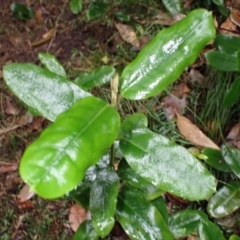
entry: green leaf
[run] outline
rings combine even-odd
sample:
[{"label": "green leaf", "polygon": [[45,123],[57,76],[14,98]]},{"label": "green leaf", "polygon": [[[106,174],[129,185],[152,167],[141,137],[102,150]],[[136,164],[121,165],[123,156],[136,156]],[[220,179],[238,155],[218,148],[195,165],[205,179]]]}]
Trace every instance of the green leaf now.
[{"label": "green leaf", "polygon": [[86,90],[90,89],[93,87],[100,86],[106,83],[109,83],[110,81],[113,77],[116,71],[114,67],[110,66],[102,66],[88,73],[84,73],[82,74],[74,80],[74,83]]},{"label": "green leaf", "polygon": [[125,118],[121,125],[119,136],[119,138],[123,137],[125,135],[130,134],[132,130],[139,128],[147,128],[148,124],[148,120],[146,116],[142,113],[135,113],[135,114],[128,116]]},{"label": "green leaf", "polygon": [[215,35],[215,27],[211,13],[203,9],[199,9],[191,12],[183,19],[170,27],[161,31],[141,50],[136,59],[126,66],[122,73],[120,81],[120,91],[122,96],[129,99],[141,99],[153,96],[164,90],[167,86],[177,80],[184,70],[198,58],[199,54],[204,47]]},{"label": "green leaf", "polygon": [[96,232],[93,227],[93,225],[91,220],[84,220],[86,221],[82,222],[77,231],[72,239],[73,240],[98,240],[99,238]]},{"label": "green leaf", "polygon": [[202,220],[208,220],[208,217],[204,212],[196,210],[187,210],[189,209],[178,212],[171,217],[169,219],[169,227],[172,233],[176,239],[185,237],[189,235],[194,232],[198,231],[198,229],[199,225]]},{"label": "green leaf", "polygon": [[164,197],[160,197],[150,202],[158,209],[158,210],[161,214],[165,222],[168,223],[168,220],[169,216],[167,207],[165,202],[163,198]]},{"label": "green leaf", "polygon": [[56,58],[54,55],[47,53],[40,53],[39,52],[38,57],[43,65],[44,65],[44,67],[50,71],[59,75],[66,78],[67,76],[65,71],[63,67],[60,63]]},{"label": "green leaf", "polygon": [[114,15],[120,20],[125,22],[129,22],[131,20],[129,15],[125,14],[127,13],[120,12],[116,12]]},{"label": "green leaf", "polygon": [[179,0],[162,0],[163,3],[166,8],[171,14],[175,14],[180,13],[181,9],[181,1]]},{"label": "green leaf", "polygon": [[225,144],[221,147],[222,155],[225,161],[236,175],[240,178],[240,150],[238,150],[238,149]]},{"label": "green leaf", "polygon": [[90,191],[94,181],[96,179],[97,175],[97,169],[96,165],[89,167],[85,173],[85,177],[84,178],[78,186],[73,190],[67,194],[67,195],[69,199],[73,199],[81,206],[86,209],[89,209]]},{"label": "green leaf", "polygon": [[32,9],[28,7],[27,7],[23,4],[18,3],[14,2],[15,3],[12,3],[10,7],[13,13],[14,17],[19,18],[19,19],[27,21],[28,20],[34,17],[34,13]]},{"label": "green leaf", "polygon": [[166,191],[183,198],[191,200],[197,200],[206,199],[214,193],[216,188],[216,181],[213,175],[195,158],[184,148],[175,144],[163,136],[152,132],[147,129],[137,129],[132,131],[132,135],[128,136],[120,141],[120,148],[124,156],[131,168],[144,178],[162,190]]},{"label": "green leaf", "polygon": [[157,188],[151,183],[147,181],[135,172],[128,164],[125,160],[121,160],[121,161],[118,168],[118,173],[119,177],[125,181],[129,184],[133,186],[133,187],[140,188],[144,197],[148,200],[152,200],[160,196],[165,192]]},{"label": "green leaf", "polygon": [[200,240],[225,240],[225,237],[224,237],[222,232],[221,231],[215,224],[210,221],[202,221],[199,226],[199,232]]},{"label": "green leaf", "polygon": [[149,185],[153,185],[151,183],[147,181],[134,171],[124,159],[122,159],[118,167],[118,173],[119,177],[131,185],[137,188],[145,188],[151,186]]},{"label": "green leaf", "polygon": [[204,159],[207,164],[216,169],[223,172],[231,172],[231,170],[227,163],[224,160],[222,156],[221,151],[215,149],[209,148],[205,148],[202,150],[202,154],[203,154],[207,157]]},{"label": "green leaf", "polygon": [[72,12],[72,13],[77,14],[81,12],[82,10],[82,0],[71,0],[70,3],[70,8]]},{"label": "green leaf", "polygon": [[237,57],[233,55],[225,53],[225,52],[210,51],[206,53],[205,52],[205,56],[207,61],[209,65],[219,70],[224,71],[231,71],[231,72],[235,71],[239,71],[238,62]]},{"label": "green leaf", "polygon": [[226,107],[230,107],[235,103],[236,103],[240,96],[240,77],[237,77],[231,85],[231,86],[229,90],[226,94],[223,101],[223,106]]},{"label": "green leaf", "polygon": [[211,0],[217,5],[224,5],[224,1],[222,0]]},{"label": "green leaf", "polygon": [[240,237],[234,234],[230,236],[229,240],[240,240]]},{"label": "green leaf", "polygon": [[116,173],[113,169],[103,169],[98,172],[97,177],[92,186],[90,196],[90,209],[94,228],[98,234],[100,236],[103,238],[107,236],[113,228],[115,221],[114,216],[116,208],[118,192],[118,187],[119,181],[118,177]]},{"label": "green leaf", "polygon": [[217,218],[221,218],[226,216],[230,214],[236,210],[240,207],[240,182],[232,182],[227,185],[223,186],[210,200],[207,207],[208,211],[212,217]]},{"label": "green leaf", "polygon": [[103,2],[95,2],[93,3],[89,6],[89,7],[87,11],[87,19],[90,20],[96,19],[100,18],[106,14],[108,8],[108,4],[107,4]]},{"label": "green leaf", "polygon": [[65,111],[71,107],[73,103],[80,99],[90,95],[91,94],[84,91],[75,84],[60,76],[54,73],[30,63],[11,63],[3,67],[3,76],[6,83],[13,92],[19,98],[29,106],[34,109],[46,118],[52,121],[55,121],[56,117],[61,113]]},{"label": "green leaf", "polygon": [[147,240],[173,240],[173,238],[168,228],[168,227],[163,218],[155,206],[149,202],[141,195],[141,191],[135,188],[128,188],[127,186],[123,186],[119,194],[117,206],[116,215],[117,219],[125,231],[131,239],[142,240],[142,239]]},{"label": "green leaf", "polygon": [[92,165],[96,163],[113,143],[117,136],[121,119],[115,109],[107,105],[103,100],[93,97],[87,97],[78,101],[68,110],[57,117],[56,122],[43,131],[39,138],[28,147],[24,154],[20,163],[20,174],[24,181],[30,185],[31,189],[44,198],[56,198],[61,196],[74,188],[84,177],[86,170]]},{"label": "green leaf", "polygon": [[214,46],[219,50],[228,54],[233,54],[240,50],[240,38],[235,36],[230,35],[226,35],[221,34],[217,35],[214,41]]}]

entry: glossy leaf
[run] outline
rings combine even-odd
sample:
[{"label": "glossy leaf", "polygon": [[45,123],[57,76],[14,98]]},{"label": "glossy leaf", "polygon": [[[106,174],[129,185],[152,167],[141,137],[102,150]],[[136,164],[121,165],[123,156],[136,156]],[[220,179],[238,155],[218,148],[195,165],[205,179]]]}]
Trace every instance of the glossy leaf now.
[{"label": "glossy leaf", "polygon": [[82,0],[71,0],[70,3],[70,8],[72,12],[72,13],[77,14],[81,12],[82,10]]},{"label": "glossy leaf", "polygon": [[221,149],[222,151],[222,155],[225,161],[236,175],[240,178],[240,150],[239,150],[236,148],[224,144]]},{"label": "glossy leaf", "polygon": [[73,240],[98,240],[99,238],[94,228],[91,220],[85,220],[79,227],[77,231],[72,239]]},{"label": "glossy leaf", "polygon": [[121,190],[118,199],[116,214],[117,219],[125,231],[131,239],[138,240],[157,240],[155,239],[162,240],[173,240],[173,238],[168,228],[168,227],[160,213],[154,205],[149,202],[143,197],[138,189],[134,188],[129,188],[125,185]]},{"label": "glossy leaf", "polygon": [[240,96],[240,77],[237,77],[231,85],[231,86],[229,90],[226,94],[223,101],[223,106],[226,107],[230,107],[235,103],[236,103]]},{"label": "glossy leaf", "polygon": [[137,129],[132,131],[131,135],[126,137],[120,141],[120,148],[124,156],[131,168],[144,178],[162,190],[166,191],[183,198],[191,200],[199,200],[208,198],[215,192],[216,186],[216,182],[214,176],[195,158],[184,148],[175,144],[163,136],[152,132],[147,129]]},{"label": "glossy leaf", "polygon": [[171,14],[175,14],[180,13],[181,9],[181,1],[179,0],[162,0],[163,3],[166,8]]},{"label": "glossy leaf", "polygon": [[240,38],[232,35],[228,35],[220,34],[218,35],[217,35],[214,41],[214,44],[216,48],[222,52],[224,52],[228,54],[233,54],[240,50]]},{"label": "glossy leaf", "polygon": [[114,15],[120,20],[125,22],[129,22],[131,20],[129,15],[123,12],[119,11],[120,12],[116,12]]},{"label": "glossy leaf", "polygon": [[222,0],[211,0],[217,5],[224,5],[224,1]]},{"label": "glossy leaf", "polygon": [[224,160],[222,156],[221,151],[215,149],[209,148],[205,148],[202,150],[202,154],[204,154],[206,156],[205,161],[207,164],[216,169],[223,172],[231,172],[231,170],[227,163]]},{"label": "glossy leaf", "polygon": [[129,116],[125,118],[121,125],[120,132],[120,138],[125,135],[130,134],[132,130],[139,128],[147,128],[148,124],[148,120],[146,116],[142,113],[136,113],[134,114]]},{"label": "glossy leaf", "polygon": [[[96,163],[113,143],[117,136],[120,123],[120,118],[117,112],[112,107],[107,105],[103,100],[93,97],[87,97],[77,102],[67,111],[59,115],[56,122],[43,131],[40,137],[28,147],[23,156],[20,165],[20,174],[24,181],[30,185],[33,191],[44,198],[56,198],[61,196],[74,188],[84,177],[86,170],[92,165]],[[101,136],[101,142],[99,140]]]},{"label": "glossy leaf", "polygon": [[118,177],[116,173],[113,169],[103,169],[98,172],[97,177],[93,184],[91,188],[90,199],[90,208],[92,219],[93,224],[95,229],[99,236],[103,238],[107,236],[113,228],[115,221],[114,216],[116,208],[118,192],[118,185],[119,181]]},{"label": "glossy leaf", "polygon": [[140,188],[144,197],[148,200],[152,200],[160,196],[165,192],[157,188],[151,183],[147,181],[135,172],[128,164],[125,160],[121,160],[121,161],[118,168],[118,173],[119,177],[125,181],[129,184],[137,188]]},{"label": "glossy leaf", "polygon": [[169,216],[167,207],[165,202],[163,198],[164,197],[160,197],[150,202],[158,209],[158,210],[161,214],[165,222],[168,223]]},{"label": "glossy leaf", "polygon": [[198,231],[198,229],[199,225],[202,220],[208,220],[208,218],[206,214],[204,212],[196,210],[184,210],[179,212],[178,212],[171,217],[169,219],[169,227],[172,233],[176,239],[188,236],[189,235],[194,232]]},{"label": "glossy leaf", "polygon": [[56,117],[61,113],[65,111],[71,107],[78,99],[85,98],[91,94],[84,91],[75,84],[60,76],[56,74],[45,69],[39,67],[33,64],[19,63],[11,63],[3,67],[3,76],[6,83],[13,92],[19,98],[29,106],[45,117],[52,121],[55,121]]},{"label": "glossy leaf", "polygon": [[224,71],[231,71],[231,72],[235,71],[239,71],[238,62],[237,57],[233,55],[228,54],[224,52],[212,51],[205,53],[205,55],[206,59],[209,65],[219,70]]},{"label": "glossy leaf", "polygon": [[230,214],[240,207],[240,183],[238,182],[232,182],[222,187],[210,200],[207,207],[208,211],[212,217],[217,218],[221,218],[226,216]]},{"label": "glossy leaf", "polygon": [[234,234],[230,236],[229,240],[240,240],[240,236],[238,236]]},{"label": "glossy leaf", "polygon": [[151,183],[147,181],[134,171],[124,159],[122,159],[118,167],[118,174],[120,178],[124,180],[131,185],[137,188],[145,188],[151,186],[149,185],[153,185]]},{"label": "glossy leaf", "polygon": [[219,228],[213,223],[210,221],[202,221],[199,226],[199,232],[200,240],[225,240],[225,238],[223,234]]},{"label": "glossy leaf", "polygon": [[86,209],[89,209],[90,191],[94,181],[96,179],[97,175],[97,169],[96,165],[89,167],[85,173],[85,177],[84,178],[78,186],[73,190],[68,193],[67,196],[69,199],[73,199],[81,206]]},{"label": "glossy leaf", "polygon": [[55,56],[48,53],[40,53],[39,52],[38,57],[45,68],[52,72],[57,74],[63,77],[65,77],[67,76],[65,71],[63,67],[59,61],[57,60]]},{"label": "glossy leaf", "polygon": [[102,2],[94,2],[96,3],[92,3],[88,8],[87,12],[87,16],[88,20],[92,20],[95,19],[100,18],[105,15],[106,12],[108,8],[108,5],[106,3]]},{"label": "glossy leaf", "polygon": [[82,74],[77,78],[74,81],[76,84],[86,90],[90,89],[93,87],[100,86],[106,83],[109,83],[110,81],[113,77],[116,71],[114,67],[110,66],[102,66],[88,73],[84,73]]},{"label": "glossy leaf", "polygon": [[121,76],[120,92],[123,97],[130,99],[144,99],[155,95],[162,91],[170,84],[179,78],[185,68],[194,62],[203,48],[215,35],[215,27],[211,13],[203,9],[199,9],[191,12],[185,18],[168,28],[163,30],[154,37],[139,53],[135,60],[125,67]]},{"label": "glossy leaf", "polygon": [[10,7],[13,13],[14,17],[19,18],[19,19],[27,21],[28,20],[34,17],[34,13],[32,9],[23,4],[17,3],[18,2],[13,2]]}]

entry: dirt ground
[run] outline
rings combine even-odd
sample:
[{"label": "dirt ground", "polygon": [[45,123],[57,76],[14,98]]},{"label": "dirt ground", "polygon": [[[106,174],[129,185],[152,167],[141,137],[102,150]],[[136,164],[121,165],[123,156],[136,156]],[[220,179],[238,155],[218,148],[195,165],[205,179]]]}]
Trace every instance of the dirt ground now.
[{"label": "dirt ground", "polygon": [[[11,0],[2,0],[0,10],[0,239],[13,239],[17,240],[24,239],[43,239],[47,240],[62,239],[70,239],[73,233],[70,227],[68,220],[69,208],[72,203],[65,201],[46,201],[36,197],[28,201],[21,203],[17,197],[20,190],[24,185],[18,173],[18,167],[19,161],[24,150],[29,143],[37,137],[48,123],[48,121],[40,117],[29,120],[25,106],[17,100],[3,82],[2,73],[2,68],[5,64],[13,62],[29,62],[39,64],[38,57],[38,52],[49,52],[55,55],[68,71],[85,69],[87,65],[91,65],[91,61],[87,60],[84,56],[97,48],[104,52],[108,52],[114,54],[115,49],[110,43],[106,44],[107,40],[113,35],[113,28],[105,26],[100,23],[94,24],[87,24],[79,17],[71,13],[69,5],[62,1],[57,0],[23,1],[17,1],[24,4],[30,3],[32,9],[38,13],[35,17],[27,22],[14,18],[10,9]],[[52,32],[50,31],[55,27],[55,35],[49,40],[42,44],[38,44],[34,47],[31,45]]]}]

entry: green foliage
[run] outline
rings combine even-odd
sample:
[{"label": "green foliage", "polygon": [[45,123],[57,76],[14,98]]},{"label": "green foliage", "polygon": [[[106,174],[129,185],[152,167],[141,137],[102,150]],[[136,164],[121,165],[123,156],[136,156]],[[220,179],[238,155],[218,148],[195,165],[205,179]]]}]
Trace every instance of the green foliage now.
[{"label": "green foliage", "polygon": [[14,17],[19,18],[19,19],[27,21],[28,20],[34,17],[34,13],[32,9],[28,7],[27,7],[23,4],[18,3],[14,2],[15,3],[12,3],[10,7],[13,13]]},{"label": "green foliage", "polygon": [[[90,210],[92,220],[87,220],[81,224],[73,239],[96,239],[107,236],[112,229],[116,218],[131,239],[171,240],[175,237],[182,237],[197,231],[201,239],[224,239],[221,231],[202,211],[186,210],[169,217],[164,199],[161,195],[168,192],[191,201],[210,199],[208,209],[213,218],[218,206],[223,207],[227,205],[225,213],[229,214],[239,207],[238,200],[234,202],[234,207],[230,209],[228,205],[233,202],[221,197],[221,189],[213,196],[217,187],[217,180],[199,160],[192,156],[184,147],[180,146],[161,135],[149,130],[146,116],[140,112],[124,118],[120,126],[120,116],[116,109],[120,105],[111,106],[103,100],[93,96],[81,88],[88,89],[108,82],[115,76],[115,69],[110,66],[101,67],[87,74],[82,74],[76,81],[79,86],[67,79],[64,69],[54,56],[40,53],[39,57],[45,68],[41,68],[32,64],[26,64],[14,63],[4,66],[3,75],[5,82],[16,95],[29,106],[45,117],[54,122],[43,131],[40,137],[27,148],[20,162],[20,175],[40,197],[50,199],[57,198],[67,194],[85,208]],[[168,29],[162,31],[148,44],[143,49],[135,60],[125,67],[121,75],[120,93],[122,97],[133,99],[141,99],[156,95],[179,77],[186,67],[193,62],[206,44],[214,37],[215,31],[213,20],[211,15],[208,11],[201,9],[192,12],[184,19]],[[226,166],[239,177],[238,154],[235,150],[231,153],[223,147],[222,153]],[[99,11],[103,14],[107,7],[104,3],[93,2],[89,7],[88,12],[89,19],[94,19]],[[238,187],[232,184],[229,193],[232,201],[238,197]],[[209,156],[216,154],[215,160],[220,158],[219,153],[205,152]],[[118,171],[114,171],[114,163],[120,162]],[[214,167],[217,160],[212,164]]]},{"label": "green foliage", "polygon": [[177,79],[181,75],[185,68],[195,61],[203,47],[215,36],[215,28],[211,14],[205,10],[201,9],[193,11],[186,17],[169,28],[163,30],[158,33],[147,46],[144,47],[138,55],[135,60],[125,67],[121,76],[120,89],[121,95],[125,98],[137,100],[147,98],[156,95]]},{"label": "green foliage", "polygon": [[82,10],[82,0],[71,0],[70,3],[70,8],[72,12],[72,13],[77,14],[81,12]]},{"label": "green foliage", "polygon": [[181,9],[181,1],[179,0],[164,0],[162,1],[167,10],[172,14],[175,14],[180,13]]},{"label": "green foliage", "polygon": [[[208,63],[208,64],[221,71],[230,72],[238,72],[239,74],[240,68],[240,56],[239,52],[240,48],[239,46],[240,42],[240,38],[233,36],[231,36],[219,34],[215,39],[214,44],[218,51],[211,51],[206,53],[205,56]],[[240,93],[240,81],[239,77],[237,77],[232,84],[230,88],[227,92],[224,99],[223,103],[224,107],[229,107],[233,105],[238,100],[240,96],[239,91]]]}]

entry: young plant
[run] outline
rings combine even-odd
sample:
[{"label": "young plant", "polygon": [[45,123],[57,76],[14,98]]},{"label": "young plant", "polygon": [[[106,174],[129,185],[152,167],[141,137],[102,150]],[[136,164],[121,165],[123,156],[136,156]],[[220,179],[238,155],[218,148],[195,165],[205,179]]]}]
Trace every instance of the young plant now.
[{"label": "young plant", "polygon": [[[55,199],[67,194],[91,212],[91,219],[81,224],[73,239],[97,239],[106,237],[112,229],[116,219],[131,239],[172,239],[186,236],[197,231],[201,239],[224,239],[223,234],[216,225],[209,220],[207,215],[200,211],[194,210],[186,210],[169,217],[163,197],[166,192],[191,201],[209,199],[216,191],[217,182],[215,178],[200,161],[190,154],[185,148],[175,144],[165,137],[149,130],[146,116],[140,112],[124,118],[121,124],[116,100],[117,84],[118,75],[113,67],[102,67],[89,74],[84,74],[78,77],[75,82],[68,81],[64,70],[56,58],[48,54],[40,54],[40,60],[46,68],[41,68],[32,64],[26,64],[14,63],[4,66],[3,74],[5,82],[20,99],[37,112],[53,122],[47,129],[43,131],[40,137],[27,148],[20,162],[20,175],[40,197],[48,199]],[[134,100],[147,98],[156,95],[177,79],[181,75],[185,68],[194,62],[203,48],[215,35],[215,28],[211,13],[203,9],[199,9],[192,12],[182,20],[171,27],[162,31],[148,44],[144,47],[135,60],[125,67],[121,75],[119,88],[121,97]],[[111,81],[112,85],[112,106],[98,98],[85,91],[93,86]],[[114,167],[115,162],[120,162],[116,171]],[[78,84],[86,90],[80,88]]]},{"label": "young plant", "polygon": [[[210,51],[205,54],[207,60],[209,64],[210,65],[217,69],[221,71],[230,72],[239,72],[240,70],[240,52],[239,54],[240,46],[240,38],[235,36],[225,35],[220,34],[215,38],[214,42],[215,48],[216,46],[217,51]],[[233,82],[230,88],[226,94],[223,102],[223,106],[225,107],[229,107],[231,106],[239,99],[240,95],[240,77],[237,77]]]}]

